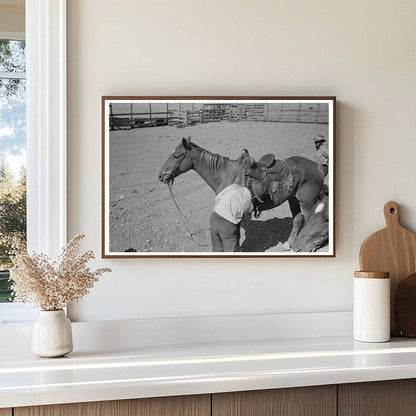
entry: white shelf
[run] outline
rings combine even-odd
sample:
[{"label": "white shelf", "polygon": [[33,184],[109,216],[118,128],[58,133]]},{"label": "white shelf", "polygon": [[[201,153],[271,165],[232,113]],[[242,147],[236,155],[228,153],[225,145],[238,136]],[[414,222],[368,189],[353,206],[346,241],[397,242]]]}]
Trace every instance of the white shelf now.
[{"label": "white shelf", "polygon": [[41,359],[22,352],[7,352],[0,355],[0,407],[4,407],[151,397],[210,393],[369,381],[411,378],[416,377],[416,340],[398,338],[389,343],[377,344],[366,344],[354,342],[348,337],[332,337],[284,340],[266,340],[159,346],[143,346],[135,348],[106,350],[100,349],[78,351],[63,359]]}]

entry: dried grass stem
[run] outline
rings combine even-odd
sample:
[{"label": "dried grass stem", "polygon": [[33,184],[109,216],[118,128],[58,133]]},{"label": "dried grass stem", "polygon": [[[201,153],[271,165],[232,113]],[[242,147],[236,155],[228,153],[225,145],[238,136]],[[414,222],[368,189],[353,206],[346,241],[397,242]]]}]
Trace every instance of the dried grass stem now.
[{"label": "dried grass stem", "polygon": [[111,268],[101,268],[93,271],[88,268],[87,263],[94,258],[94,254],[91,250],[78,255],[80,242],[85,235],[76,235],[62,250],[61,254],[56,261],[43,254],[34,253],[30,256],[25,249],[17,253],[13,259],[13,266],[10,271],[10,277],[13,282],[12,288],[15,294],[15,301],[33,303],[43,310],[58,310],[68,306],[73,301],[78,300],[84,297],[103,273],[110,272]]}]

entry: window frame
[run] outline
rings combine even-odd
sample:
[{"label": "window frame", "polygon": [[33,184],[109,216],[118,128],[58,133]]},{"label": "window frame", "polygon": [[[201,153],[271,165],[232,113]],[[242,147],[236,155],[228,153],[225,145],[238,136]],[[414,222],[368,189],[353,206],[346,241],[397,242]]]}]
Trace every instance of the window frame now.
[{"label": "window frame", "polygon": [[[27,240],[28,251],[42,252],[53,257],[57,256],[61,247],[67,242],[67,103],[66,44],[66,0],[25,0],[25,32],[24,36],[26,43],[26,89],[27,105],[26,109],[27,165]],[[33,305],[12,303],[0,304],[0,323],[21,322],[31,321],[34,317]],[[12,35],[9,31],[2,34]]]},{"label": "window frame", "polygon": [[7,40],[25,40],[25,32],[16,32],[4,31],[0,31],[0,39]]},{"label": "window frame", "polygon": [[[11,303],[0,303],[0,324],[7,324],[17,322],[24,322],[28,321],[33,320],[34,315],[33,306],[29,304],[17,303]],[[18,40],[20,41],[25,40],[25,32],[10,32],[0,31],[0,40]],[[4,72],[0,72],[0,79],[26,79],[26,72],[22,73]]]}]

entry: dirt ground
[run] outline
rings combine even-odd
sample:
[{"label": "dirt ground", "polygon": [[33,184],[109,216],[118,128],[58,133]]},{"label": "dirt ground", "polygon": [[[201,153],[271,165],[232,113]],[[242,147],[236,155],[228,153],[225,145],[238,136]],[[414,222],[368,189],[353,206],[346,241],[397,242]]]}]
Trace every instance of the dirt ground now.
[{"label": "dirt ground", "polygon": [[[180,128],[167,126],[115,131],[110,132],[110,252],[123,252],[129,248],[139,252],[211,252],[209,228],[209,219],[212,211],[215,195],[211,188],[192,170],[176,178],[172,189],[184,215],[196,225],[189,225],[198,243],[207,246],[199,247],[190,240],[171,197],[167,185],[158,181],[158,172],[173,150],[183,137],[191,136],[193,142],[212,152],[237,159],[244,148],[248,149],[251,155],[257,159],[267,153],[274,153],[277,157],[283,159],[297,154],[313,159],[314,151],[313,137],[318,133],[328,137],[328,125],[245,121],[233,122],[223,121]],[[247,252],[284,251],[282,244],[288,238],[292,225],[291,213],[287,201],[277,208],[262,213],[258,219],[253,219],[245,225],[247,237],[242,243],[242,250]]]}]

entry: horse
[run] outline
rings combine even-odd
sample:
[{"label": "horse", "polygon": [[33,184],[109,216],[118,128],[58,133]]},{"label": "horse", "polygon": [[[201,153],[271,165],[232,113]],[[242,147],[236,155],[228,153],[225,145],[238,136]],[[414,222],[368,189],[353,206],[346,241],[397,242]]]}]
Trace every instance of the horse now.
[{"label": "horse", "polygon": [[[242,156],[235,160],[211,152],[197,145],[189,137],[183,139],[174,149],[159,171],[159,180],[163,183],[172,185],[176,177],[192,169],[198,173],[205,182],[209,185],[216,195],[231,184],[237,184],[241,186],[247,186],[247,168],[246,161]],[[293,218],[293,227],[288,241],[289,245],[294,241],[301,227],[304,218],[309,219],[322,187],[324,178],[316,163],[306,158],[294,156],[285,160],[293,179],[291,190],[277,203],[270,198],[261,202],[261,210],[268,210],[274,208],[287,200],[289,204]]]}]

